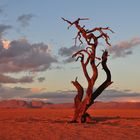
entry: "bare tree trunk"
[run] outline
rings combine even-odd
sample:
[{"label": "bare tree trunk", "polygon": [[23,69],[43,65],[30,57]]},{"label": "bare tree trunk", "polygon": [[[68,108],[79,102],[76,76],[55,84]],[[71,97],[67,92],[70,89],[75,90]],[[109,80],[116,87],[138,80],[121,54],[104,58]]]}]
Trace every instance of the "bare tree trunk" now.
[{"label": "bare tree trunk", "polygon": [[89,107],[94,103],[94,101],[103,91],[104,90],[111,84],[114,83],[111,80],[111,74],[109,69],[108,68],[106,63],[107,63],[108,52],[106,51],[104,51],[102,57],[102,62],[101,62],[103,69],[106,73],[107,78],[106,79],[92,94],[92,91],[89,91],[90,94],[91,92],[91,96],[89,100],[88,97],[84,97],[86,98],[80,103],[79,102],[79,107],[77,107],[75,112],[77,113],[75,114],[73,122],[78,121],[78,122],[82,122],[86,121],[86,117],[89,117],[86,112]]},{"label": "bare tree trunk", "polygon": [[[74,99],[75,106],[75,110],[72,122],[84,122],[86,121],[86,117],[89,117],[89,114],[86,112],[89,107],[93,104],[95,99],[111,84],[112,84],[111,79],[111,75],[110,71],[107,66],[107,60],[108,54],[107,50],[104,51],[102,55],[102,59],[101,63],[104,71],[105,71],[107,77],[105,81],[93,92],[93,89],[96,81],[98,77],[98,65],[95,64],[95,59],[99,59],[100,58],[96,57],[96,49],[98,45],[98,39],[103,37],[107,45],[111,46],[111,44],[109,42],[109,36],[104,31],[104,30],[108,30],[112,32],[113,34],[113,31],[108,27],[104,28],[100,27],[97,27],[91,30],[87,30],[83,28],[86,26],[81,27],[79,24],[80,20],[88,20],[88,18],[78,18],[76,21],[72,22],[63,18],[61,18],[69,24],[69,28],[73,25],[77,28],[78,32],[76,37],[75,38],[75,46],[76,44],[77,39],[79,39],[80,43],[83,43],[81,39],[81,37],[83,37],[89,47],[86,47],[88,48],[77,51],[74,55],[73,53],[73,57],[77,57],[76,61],[77,60],[80,58],[81,58],[81,64],[84,75],[88,83],[88,88],[87,86],[86,94],[84,100],[83,97],[84,92],[83,88],[77,80],[77,77],[74,82],[73,80],[72,82],[73,84],[77,90],[77,94]],[[87,70],[87,66],[89,63],[92,69],[92,73],[90,77],[89,74]],[[96,31],[100,32],[99,36],[95,36],[94,33]],[[85,59],[85,54],[88,55]],[[86,62],[85,60],[86,58]]]},{"label": "bare tree trunk", "polygon": [[106,79],[92,94],[90,102],[86,109],[87,110],[93,103],[94,105],[94,101],[106,88],[113,83],[111,80],[111,73],[109,69],[108,68],[106,63],[107,63],[108,52],[106,50],[103,52],[102,59],[102,65],[103,69],[106,73],[107,78]]}]

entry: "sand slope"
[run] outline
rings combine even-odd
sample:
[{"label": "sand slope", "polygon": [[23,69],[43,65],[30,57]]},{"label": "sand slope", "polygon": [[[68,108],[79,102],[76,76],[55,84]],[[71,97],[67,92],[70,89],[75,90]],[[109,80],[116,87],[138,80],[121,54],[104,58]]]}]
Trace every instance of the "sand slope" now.
[{"label": "sand slope", "polygon": [[0,109],[0,140],[77,140],[75,139],[84,140],[136,140],[140,139],[140,110],[113,110],[115,109],[109,110],[94,110],[92,109],[89,111],[94,118],[93,119],[91,123],[85,124],[74,124],[66,123],[70,120],[70,116],[71,116],[73,112],[73,109],[62,109],[57,108],[51,109],[43,108],[45,109]]}]

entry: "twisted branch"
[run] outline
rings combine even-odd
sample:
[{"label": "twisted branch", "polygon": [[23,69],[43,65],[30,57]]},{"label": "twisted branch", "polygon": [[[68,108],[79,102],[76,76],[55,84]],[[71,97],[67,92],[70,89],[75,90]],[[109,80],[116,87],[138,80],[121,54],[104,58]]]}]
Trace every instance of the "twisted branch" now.
[{"label": "twisted branch", "polygon": [[[76,57],[79,53],[81,55],[82,52],[86,53],[87,55],[91,55],[90,54],[87,50],[83,49],[80,50],[72,55],[72,57]],[[82,53],[82,55],[83,55],[83,54]]]},{"label": "twisted branch", "polygon": [[108,30],[112,32],[113,33],[115,33],[113,30],[108,27],[103,27],[105,28],[101,27],[96,27],[91,30],[87,30],[87,33],[96,32],[94,31],[104,32],[101,30]]},{"label": "twisted branch", "polygon": [[79,18],[73,22],[70,21],[62,17],[61,16],[62,20],[63,20],[70,24],[68,27],[68,30],[72,25],[77,24],[79,24],[79,21],[82,20],[89,20],[89,18]]},{"label": "twisted branch", "polygon": [[83,43],[81,39],[81,32],[79,31],[74,39],[75,39],[75,47],[77,43],[77,39],[79,39],[80,43],[79,47],[82,43],[83,45]]},{"label": "twisted branch", "polygon": [[108,68],[106,63],[107,63],[108,52],[109,51],[105,50],[102,55],[102,62],[101,62],[104,72],[105,70],[106,76],[107,76],[105,81],[93,92],[95,93],[92,93],[91,100],[90,101],[90,105],[89,103],[88,107],[92,105],[93,104],[95,99],[101,94],[103,90],[107,88],[109,85],[113,83],[111,80],[111,74],[109,69]]},{"label": "twisted branch", "polygon": [[92,33],[96,31],[98,31],[102,34],[100,35],[96,38],[101,38],[101,37],[105,38],[106,43],[110,46],[111,46],[111,45],[108,40],[110,39],[108,35],[106,34],[108,33],[105,33],[101,30],[108,30],[112,32],[113,33],[115,32],[108,27],[104,28],[100,27],[97,27],[91,30],[88,30],[87,33]]},{"label": "twisted branch", "polygon": [[[83,72],[89,84],[90,80],[91,80],[87,71],[87,66],[89,62],[90,58],[90,54],[85,50],[83,49],[79,51],[72,55],[72,57],[76,57],[77,55],[81,55],[79,56],[81,57],[77,56],[80,57],[76,59],[83,58],[81,59],[81,63],[83,71]],[[88,54],[88,57],[85,63],[84,62],[84,54],[81,52],[84,52]]]}]

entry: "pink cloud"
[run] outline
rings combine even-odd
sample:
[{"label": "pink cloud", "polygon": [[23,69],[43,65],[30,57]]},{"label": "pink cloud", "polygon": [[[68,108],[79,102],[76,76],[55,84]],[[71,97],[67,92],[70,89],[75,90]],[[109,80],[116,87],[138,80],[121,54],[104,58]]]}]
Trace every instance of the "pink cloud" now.
[{"label": "pink cloud", "polygon": [[140,45],[140,37],[135,37],[131,39],[126,41],[122,41],[114,45],[110,48],[109,49],[110,53],[114,54],[113,55],[113,57],[124,57],[133,53],[132,50],[139,45]]},{"label": "pink cloud", "polygon": [[9,83],[30,83],[34,81],[33,79],[34,78],[30,76],[26,76],[19,78],[20,79],[15,78],[2,74],[0,74],[0,83],[8,84]]},{"label": "pink cloud", "polygon": [[0,53],[1,51],[0,60],[0,72],[3,73],[7,72],[10,73],[26,71],[38,72],[39,71],[44,71],[50,67],[52,63],[58,62],[57,61],[57,59],[53,56],[52,56],[48,50],[48,45],[43,43],[37,43],[33,44],[29,43],[26,39],[18,39],[20,40],[15,40],[10,42],[10,46],[8,49],[4,49],[2,45],[2,42],[0,42]]}]

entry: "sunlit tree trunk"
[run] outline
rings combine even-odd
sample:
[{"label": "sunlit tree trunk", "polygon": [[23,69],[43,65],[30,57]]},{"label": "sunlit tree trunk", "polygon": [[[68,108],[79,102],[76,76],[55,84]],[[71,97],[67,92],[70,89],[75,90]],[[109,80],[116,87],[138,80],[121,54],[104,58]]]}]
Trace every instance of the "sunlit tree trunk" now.
[{"label": "sunlit tree trunk", "polygon": [[[87,20],[87,18],[82,19],[78,18],[76,21],[72,22],[69,21],[63,18],[61,18],[65,21],[69,24],[70,24],[69,28],[70,27],[74,24],[78,31],[78,33],[75,39],[79,39],[80,43],[83,43],[81,39],[82,36],[85,40],[88,46],[87,48],[80,50],[73,54],[72,58],[73,57],[77,58],[76,61],[80,59],[80,62],[82,67],[83,73],[86,79],[88,84],[84,98],[83,100],[84,90],[84,89],[78,81],[76,77],[75,81],[72,81],[72,83],[77,90],[77,93],[74,99],[75,109],[72,122],[86,122],[86,118],[91,116],[87,113],[88,108],[93,104],[94,104],[95,99],[111,84],[112,84],[111,78],[111,74],[109,69],[107,65],[108,52],[107,50],[103,51],[101,59],[96,56],[96,49],[98,45],[98,39],[100,38],[104,38],[106,43],[106,44],[110,46],[109,39],[109,35],[108,37],[107,33],[104,33],[104,30],[108,30],[112,32],[114,32],[108,27],[104,28],[98,27],[100,28],[95,28],[91,30],[87,30],[83,28],[86,26],[81,27],[79,24],[79,21],[82,20]],[[98,66],[100,65],[100,63],[103,69],[106,74],[106,78],[104,82],[93,92],[94,86],[96,81],[98,77]],[[87,67],[90,64],[92,71],[91,75],[88,74]],[[93,32],[97,31],[101,34],[99,36],[95,36]],[[96,65],[95,61],[96,59],[101,61]]]}]

